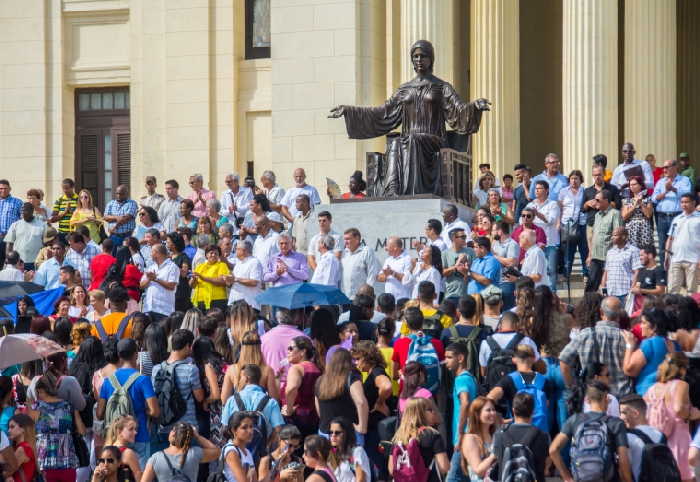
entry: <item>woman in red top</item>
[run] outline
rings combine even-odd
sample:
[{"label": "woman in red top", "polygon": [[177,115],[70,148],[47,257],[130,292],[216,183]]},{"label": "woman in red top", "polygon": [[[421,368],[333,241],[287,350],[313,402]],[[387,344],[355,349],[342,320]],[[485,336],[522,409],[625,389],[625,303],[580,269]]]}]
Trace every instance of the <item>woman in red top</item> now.
[{"label": "woman in red top", "polygon": [[19,468],[12,476],[15,482],[31,482],[34,478],[36,470],[36,458],[34,449],[35,439],[35,425],[33,420],[28,414],[16,414],[10,419],[9,426],[9,436],[13,445]]},{"label": "woman in red top", "polygon": [[282,406],[282,414],[295,425],[299,428],[303,435],[309,435],[315,432],[319,421],[314,399],[314,388],[321,372],[314,361],[315,351],[310,340],[305,335],[291,339],[287,352],[287,360],[289,367],[287,374],[283,379],[280,387]]},{"label": "woman in red top", "polygon": [[362,171],[355,171],[350,178],[349,183],[349,192],[342,194],[341,198],[344,199],[363,198],[366,196],[363,191],[365,191],[367,187],[366,182],[362,178]]},{"label": "woman in red top", "polygon": [[650,153],[646,156],[645,160],[649,165],[652,171],[654,186],[662,176],[663,178],[663,167],[656,167],[656,159],[655,155]]},{"label": "woman in red top", "polygon": [[132,258],[131,252],[129,248],[125,246],[122,246],[118,248],[116,255],[118,271],[122,273],[121,285],[128,290],[127,291],[130,298],[138,302],[141,294],[140,289],[140,281],[142,276],[141,272],[135,264]]}]

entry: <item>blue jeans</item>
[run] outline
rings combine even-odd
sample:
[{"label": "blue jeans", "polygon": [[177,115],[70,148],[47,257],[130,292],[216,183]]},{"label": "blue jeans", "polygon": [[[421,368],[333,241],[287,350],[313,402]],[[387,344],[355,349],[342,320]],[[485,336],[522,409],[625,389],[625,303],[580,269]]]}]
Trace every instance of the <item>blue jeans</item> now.
[{"label": "blue jeans", "polygon": [[133,445],[133,449],[138,455],[139,459],[139,463],[142,469],[144,469],[148,460],[150,456],[150,442],[135,442]]},{"label": "blue jeans", "polygon": [[547,261],[547,273],[549,277],[550,283],[550,287],[553,293],[556,293],[557,287],[557,281],[558,273],[557,269],[558,261],[558,254],[559,246],[546,246],[544,250]]},{"label": "blue jeans", "polygon": [[455,450],[451,458],[450,463],[450,467],[445,480],[447,482],[469,482],[470,478],[466,475],[464,473],[461,466],[461,450]]},{"label": "blue jeans", "polygon": [[514,282],[502,282],[500,283],[500,287],[502,291],[503,307],[503,311],[509,310],[515,306],[515,299],[514,295],[515,287]]},{"label": "blue jeans", "polygon": [[620,295],[616,296],[620,301],[622,305],[623,309],[624,309],[627,297],[627,295]]},{"label": "blue jeans", "polygon": [[680,214],[680,212],[672,213],[668,213],[656,212],[656,224],[659,246],[658,252],[659,256],[660,266],[664,267],[665,255],[665,246],[668,236],[668,232],[671,226],[673,220],[676,215]]},{"label": "blue jeans", "polygon": [[586,235],[586,226],[579,225],[578,230],[579,240],[575,243],[564,244],[567,252],[564,259],[565,263],[565,273],[568,277],[571,273],[575,254],[577,249],[580,255],[584,276],[588,276],[588,270],[585,263],[588,255],[588,247]]}]

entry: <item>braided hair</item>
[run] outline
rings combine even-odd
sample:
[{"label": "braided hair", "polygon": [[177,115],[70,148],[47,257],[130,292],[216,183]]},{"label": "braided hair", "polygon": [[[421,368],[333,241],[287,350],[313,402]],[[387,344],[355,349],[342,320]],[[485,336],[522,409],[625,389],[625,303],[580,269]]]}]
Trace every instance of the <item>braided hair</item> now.
[{"label": "braided hair", "polygon": [[178,422],[173,426],[172,430],[174,433],[174,439],[172,445],[183,450],[181,461],[180,460],[181,466],[185,464],[187,453],[190,447],[194,433],[192,426],[183,422]]}]

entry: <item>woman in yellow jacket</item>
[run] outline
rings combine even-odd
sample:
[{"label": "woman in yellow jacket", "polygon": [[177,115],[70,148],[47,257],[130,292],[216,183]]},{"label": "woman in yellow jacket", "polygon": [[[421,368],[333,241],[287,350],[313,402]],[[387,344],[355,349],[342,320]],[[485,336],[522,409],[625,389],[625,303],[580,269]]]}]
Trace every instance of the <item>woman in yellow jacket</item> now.
[{"label": "woman in yellow jacket", "polygon": [[195,268],[190,281],[190,285],[193,289],[192,294],[192,304],[202,310],[207,310],[212,307],[216,307],[221,308],[225,313],[227,306],[226,276],[230,273],[227,263],[221,261],[221,249],[216,245],[210,245],[205,249],[206,262],[200,264]]}]

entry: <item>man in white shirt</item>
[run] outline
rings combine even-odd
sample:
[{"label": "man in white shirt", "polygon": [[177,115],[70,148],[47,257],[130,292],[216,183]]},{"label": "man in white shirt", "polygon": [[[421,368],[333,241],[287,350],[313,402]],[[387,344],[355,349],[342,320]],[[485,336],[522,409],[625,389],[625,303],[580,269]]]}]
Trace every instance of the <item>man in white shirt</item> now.
[{"label": "man in white shirt", "polygon": [[157,182],[156,177],[148,175],[145,179],[145,185],[147,192],[147,194],[139,198],[139,206],[147,206],[153,208],[157,213],[165,198],[163,195],[156,192]]},{"label": "man in white shirt", "polygon": [[220,215],[227,217],[232,224],[236,218],[242,222],[246,212],[249,208],[249,204],[253,197],[253,193],[251,189],[245,186],[240,186],[240,178],[238,174],[228,174],[225,178],[225,182],[228,189],[221,195],[220,202],[221,206]]},{"label": "man in white shirt", "polygon": [[560,242],[560,238],[558,226],[560,215],[560,208],[558,202],[549,199],[549,185],[547,181],[541,180],[535,181],[535,199],[526,206],[535,213],[534,224],[542,228],[546,235],[547,240],[547,244],[545,248],[545,254],[547,261],[547,273],[549,281],[549,285],[553,293],[556,293],[557,272],[558,262],[558,251]]},{"label": "man in white shirt", "polygon": [[428,246],[436,246],[441,252],[445,250],[448,246],[444,240],[441,236],[443,232],[443,226],[441,222],[437,219],[429,219],[426,224],[424,232],[428,240],[426,244]]},{"label": "man in white shirt", "polygon": [[152,247],[161,244],[159,231],[155,228],[151,228],[146,231],[144,238],[145,243],[140,249],[140,253],[144,259],[145,269],[149,268],[153,264],[152,253]]},{"label": "man in white shirt", "polygon": [[6,253],[5,262],[5,267],[0,272],[0,281],[7,281],[18,282],[25,281],[24,268],[24,264],[20,257],[19,253],[16,251],[10,251]]},{"label": "man in white shirt", "polygon": [[521,269],[522,274],[529,277],[534,281],[536,286],[549,284],[549,280],[547,272],[547,261],[543,251],[536,243],[536,236],[534,231],[528,230],[523,230],[520,235],[519,242],[521,250],[525,252],[525,256],[522,262]]},{"label": "man in white shirt", "polygon": [[140,281],[140,288],[144,290],[143,299],[143,311],[151,316],[153,321],[158,321],[165,318],[175,311],[175,292],[179,279],[180,273],[180,269],[168,256],[167,248],[161,244],[157,244],[151,247],[151,257],[153,262],[146,270]]},{"label": "man in white shirt", "polygon": [[21,212],[22,217],[11,225],[5,237],[4,241],[7,245],[7,251],[17,251],[23,261],[27,271],[34,271],[34,262],[39,252],[43,246],[43,239],[46,228],[46,223],[34,216],[34,206],[28,202],[23,204]]},{"label": "man in white shirt", "polygon": [[[629,181],[629,177],[636,175],[640,167],[644,179],[644,183],[647,189],[654,189],[654,180],[651,168],[645,160],[640,160],[634,159],[635,149],[633,143],[625,143],[622,147],[622,151],[623,163],[617,166],[614,171],[610,183],[618,188],[621,192],[628,188]],[[626,171],[631,171],[626,175]],[[634,167],[639,165],[639,168]]]},{"label": "man in white shirt", "polygon": [[279,234],[272,230],[269,219],[265,216],[264,216],[257,220],[256,225],[257,236],[252,249],[252,254],[260,263],[263,267],[268,265],[270,259],[271,259],[279,252],[278,243]]},{"label": "man in white shirt", "polygon": [[366,284],[373,286],[377,279],[377,275],[380,267],[372,250],[367,245],[361,245],[362,238],[358,229],[354,228],[350,228],[344,232],[343,236],[345,247],[342,255],[341,262],[342,268],[341,289],[348,298],[353,299],[357,291],[362,285]]},{"label": "man in white shirt", "polygon": [[441,234],[441,236],[447,248],[452,247],[452,242],[450,239],[450,232],[454,229],[458,228],[463,229],[466,236],[466,243],[472,241],[471,234],[471,229],[467,223],[458,218],[458,208],[453,204],[447,204],[443,209],[442,213],[444,222],[444,225]]},{"label": "man in white shirt", "polygon": [[321,203],[320,195],[315,187],[305,183],[306,175],[304,169],[298,167],[294,172],[295,187],[291,188],[286,191],[284,197],[280,200],[281,213],[290,223],[299,212],[296,206],[296,199],[299,194],[306,194],[309,198],[311,205],[316,205]]},{"label": "man in white shirt", "polygon": [[696,211],[696,202],[692,193],[686,193],[681,196],[680,205],[682,212],[672,222],[666,243],[666,251],[668,255],[665,260],[665,267],[668,272],[668,284],[670,293],[679,293],[684,284],[689,296],[697,291],[700,280],[700,212]]},{"label": "man in white shirt", "polygon": [[[629,446],[629,457],[632,468],[633,476],[635,481],[639,480],[642,462],[642,455],[644,447],[647,443],[662,443],[665,438],[662,432],[655,428],[649,425],[646,416],[647,406],[643,397],[637,394],[624,395],[619,401],[620,409],[620,417],[625,424],[627,431],[627,438]],[[644,438],[650,439],[648,442]]]},{"label": "man in white shirt", "polygon": [[268,199],[270,204],[273,209],[278,209],[278,207],[285,194],[285,189],[276,184],[276,176],[273,171],[267,170],[262,173],[260,180],[263,189],[256,189],[256,194],[264,194]]},{"label": "man in white shirt", "polygon": [[323,211],[318,214],[318,219],[319,233],[313,236],[310,241],[308,246],[307,257],[308,264],[311,269],[315,271],[317,264],[317,260],[320,260],[321,253],[319,251],[318,247],[319,239],[324,235],[328,235],[332,237],[334,241],[334,248],[332,248],[333,253],[338,257],[340,257],[342,252],[343,246],[340,234],[339,234],[332,230],[332,216],[330,212],[326,211]]},{"label": "man in white shirt", "polygon": [[309,197],[305,194],[300,194],[296,197],[295,206],[297,210],[297,214],[292,221],[290,232],[295,241],[296,250],[302,253],[307,253],[312,231],[315,227],[313,221],[313,208],[311,205]]},{"label": "man in white shirt", "polygon": [[492,253],[501,265],[502,276],[500,286],[502,292],[503,308],[504,311],[509,310],[515,305],[515,283],[509,280],[505,273],[508,268],[517,268],[520,251],[520,247],[518,243],[511,238],[508,231],[509,227],[508,222],[500,221],[493,224],[492,231],[492,237],[494,240],[492,244]]},{"label": "man in white shirt", "polygon": [[335,244],[335,239],[327,233],[319,237],[317,247],[319,254],[319,260],[310,283],[320,284],[338,287],[340,279],[340,262],[333,251]]},{"label": "man in white shirt", "polygon": [[[385,282],[385,292],[392,294],[397,300],[411,297],[411,288],[413,279],[411,274],[412,268],[411,257],[403,250],[403,241],[397,237],[391,237],[387,240],[386,249],[388,254],[381,271],[377,276],[377,281],[381,282]],[[439,286],[435,288],[439,290]]]},{"label": "man in white shirt", "polygon": [[260,305],[256,299],[257,295],[262,292],[263,269],[259,260],[252,255],[253,247],[249,241],[245,240],[237,240],[235,246],[235,251],[236,261],[231,274],[226,277],[227,283],[230,287],[228,303],[230,305],[239,300],[243,300],[255,309],[260,310]]},{"label": "man in white shirt", "polygon": [[160,205],[158,209],[158,216],[163,226],[164,231],[166,234],[177,230],[177,226],[180,215],[180,205],[183,198],[178,193],[179,185],[177,181],[173,179],[165,181],[165,190],[166,194],[165,198]]}]

